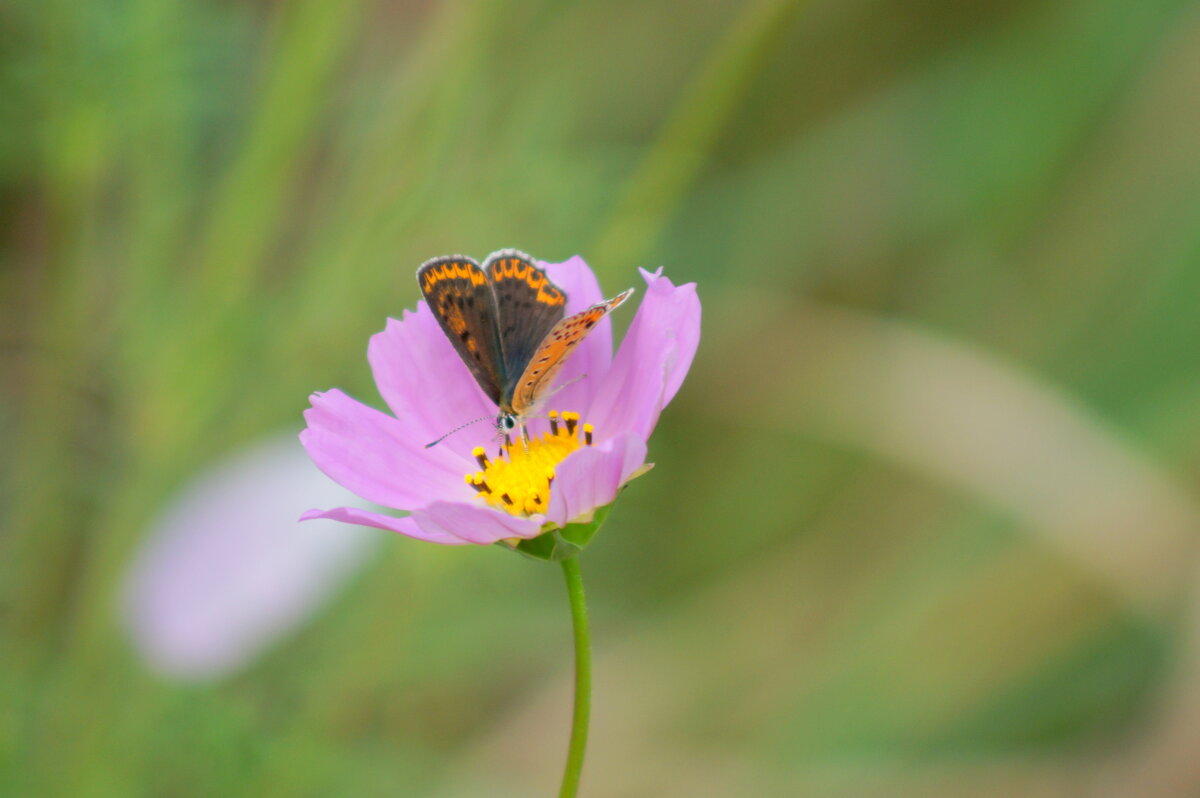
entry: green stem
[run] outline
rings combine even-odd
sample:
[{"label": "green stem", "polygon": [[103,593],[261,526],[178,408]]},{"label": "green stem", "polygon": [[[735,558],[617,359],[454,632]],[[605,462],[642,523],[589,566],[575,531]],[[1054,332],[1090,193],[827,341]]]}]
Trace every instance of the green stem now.
[{"label": "green stem", "polygon": [[575,798],[579,786],[587,741],[590,711],[591,670],[589,634],[586,603],[581,573],[577,556],[561,560],[570,602],[574,634],[575,660],[575,690],[571,736],[559,798]]}]

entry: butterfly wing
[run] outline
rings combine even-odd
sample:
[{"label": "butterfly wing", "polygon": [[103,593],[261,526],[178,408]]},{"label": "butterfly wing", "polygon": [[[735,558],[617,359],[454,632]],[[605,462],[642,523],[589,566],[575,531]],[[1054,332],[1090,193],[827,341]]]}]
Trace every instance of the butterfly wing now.
[{"label": "butterfly wing", "polygon": [[486,395],[499,406],[503,387],[507,380],[499,334],[496,299],[487,273],[472,259],[459,255],[436,258],[426,262],[417,270],[417,278],[421,291],[447,337]]},{"label": "butterfly wing", "polygon": [[510,380],[524,371],[538,346],[549,332],[564,317],[566,296],[534,262],[531,257],[515,250],[502,250],[489,255],[482,266],[491,280],[497,303],[499,331],[505,371]]},{"label": "butterfly wing", "polygon": [[597,323],[621,304],[633,293],[634,289],[630,288],[617,295],[561,320],[546,335],[517,379],[506,386],[505,397],[514,412],[524,416],[536,408],[538,400],[553,383],[554,379],[572,351],[587,335]]}]

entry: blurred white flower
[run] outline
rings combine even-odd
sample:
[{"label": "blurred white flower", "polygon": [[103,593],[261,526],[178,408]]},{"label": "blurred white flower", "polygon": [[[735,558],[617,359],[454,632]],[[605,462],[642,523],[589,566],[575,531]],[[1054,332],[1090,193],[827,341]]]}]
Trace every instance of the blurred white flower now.
[{"label": "blurred white flower", "polygon": [[261,652],[305,621],[359,566],[388,532],[329,521],[297,522],[301,513],[311,506],[368,505],[324,476],[311,462],[293,435],[270,439],[236,453],[206,470],[186,486],[152,525],[126,576],[122,601],[123,620],[139,653],[151,669],[179,679],[208,679],[222,676],[253,661]]}]

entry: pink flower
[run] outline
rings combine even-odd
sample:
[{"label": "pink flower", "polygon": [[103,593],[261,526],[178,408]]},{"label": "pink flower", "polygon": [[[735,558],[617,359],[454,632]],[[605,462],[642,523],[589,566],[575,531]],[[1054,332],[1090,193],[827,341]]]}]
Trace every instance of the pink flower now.
[{"label": "pink flower", "polygon": [[322,475],[287,436],[270,438],[224,457],[193,478],[152,523],[125,576],[121,613],[135,649],[151,669],[165,676],[186,680],[206,680],[226,675],[252,662],[259,654],[303,624],[371,555],[384,537],[377,531],[364,528],[351,530],[329,520],[296,527],[294,517],[313,501],[355,502],[354,496]]},{"label": "pink flower", "polygon": [[[347,506],[303,513],[302,520],[325,518],[386,529],[430,542],[453,545],[533,538],[550,529],[592,520],[594,512],[611,504],[620,488],[645,466],[648,439],[662,411],[680,389],[699,342],[700,306],[693,283],[676,287],[660,270],[653,273],[642,270],[647,292],[617,353],[613,357],[611,323],[605,317],[572,354],[556,381],[562,388],[548,403],[560,411],[553,421],[541,418],[529,421],[530,444],[516,442],[501,455],[492,425],[480,423],[455,434],[431,449],[426,444],[465,422],[497,412],[460,359],[424,301],[372,337],[367,350],[376,383],[392,414],[370,408],[337,389],[313,394],[300,440],[317,466],[332,479],[368,501],[410,513],[403,518]],[[594,274],[579,256],[558,264],[538,263],[567,295],[567,314],[578,312],[603,298]]]}]

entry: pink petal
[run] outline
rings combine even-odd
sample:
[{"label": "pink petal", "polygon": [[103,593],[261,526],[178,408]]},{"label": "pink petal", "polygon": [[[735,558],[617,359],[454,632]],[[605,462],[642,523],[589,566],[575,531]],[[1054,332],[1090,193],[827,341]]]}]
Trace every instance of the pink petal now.
[{"label": "pink petal", "polygon": [[[595,326],[587,337],[573,352],[555,381],[557,386],[565,386],[546,402],[544,410],[555,409],[582,411],[587,407],[588,399],[607,372],[612,359],[612,323],[606,317]],[[567,295],[566,314],[573,314],[601,301],[604,297],[594,274],[580,256],[576,256],[559,264],[539,262],[549,276]]]},{"label": "pink petal", "polygon": [[447,545],[461,545],[474,541],[440,530],[427,530],[418,525],[412,516],[396,517],[352,507],[336,507],[329,510],[308,510],[301,515],[299,520],[306,521],[317,519],[328,519],[345,523],[376,528],[399,533],[420,540]]},{"label": "pink petal", "polygon": [[701,310],[694,282],[675,287],[660,271],[653,273],[641,270],[647,285],[646,294],[610,368],[596,389],[585,419],[593,424],[600,440],[631,430],[646,440],[654,429],[661,411],[676,394],[690,366],[699,342]]},{"label": "pink petal", "polygon": [[[368,358],[380,393],[391,410],[406,428],[410,438],[421,446],[474,419],[495,417],[497,409],[485,395],[443,332],[426,303],[422,300],[415,311],[405,310],[402,321],[389,319],[384,330],[371,337],[368,348]],[[436,449],[450,451],[471,462],[470,451],[479,437],[465,432],[446,439]],[[479,428],[485,436],[490,434],[488,424],[481,422]]]},{"label": "pink petal", "polygon": [[[577,313],[598,302],[604,298],[595,275],[581,256],[577,255],[561,263],[537,262],[547,273],[551,280],[567,294],[566,315]],[[609,339],[611,354],[611,332]],[[593,335],[600,329],[593,329]]]},{"label": "pink petal", "polygon": [[579,449],[570,455],[557,467],[546,518],[550,522],[561,525],[612,502],[620,488],[636,469],[645,462],[647,449],[645,440],[636,433],[630,431],[601,445]]},{"label": "pink petal", "polygon": [[382,533],[327,521],[298,525],[294,519],[308,502],[345,503],[356,499],[319,472],[289,434],[237,453],[193,479],[151,527],[125,578],[122,612],[135,648],[154,670],[176,678],[212,678],[244,666],[275,641],[299,625],[352,575],[383,539]]},{"label": "pink petal", "polygon": [[371,502],[400,509],[412,509],[436,499],[460,499],[474,495],[461,479],[466,470],[462,458],[445,448],[425,449],[420,441],[423,435],[390,416],[367,406],[335,389],[311,396],[312,407],[304,413],[308,428],[301,433],[300,440],[317,466],[335,481]]},{"label": "pink petal", "polygon": [[518,517],[482,505],[459,502],[435,502],[414,512],[411,517],[424,533],[431,535],[437,534],[453,536],[472,543],[489,544],[511,537],[530,538],[540,533],[541,521]]}]

